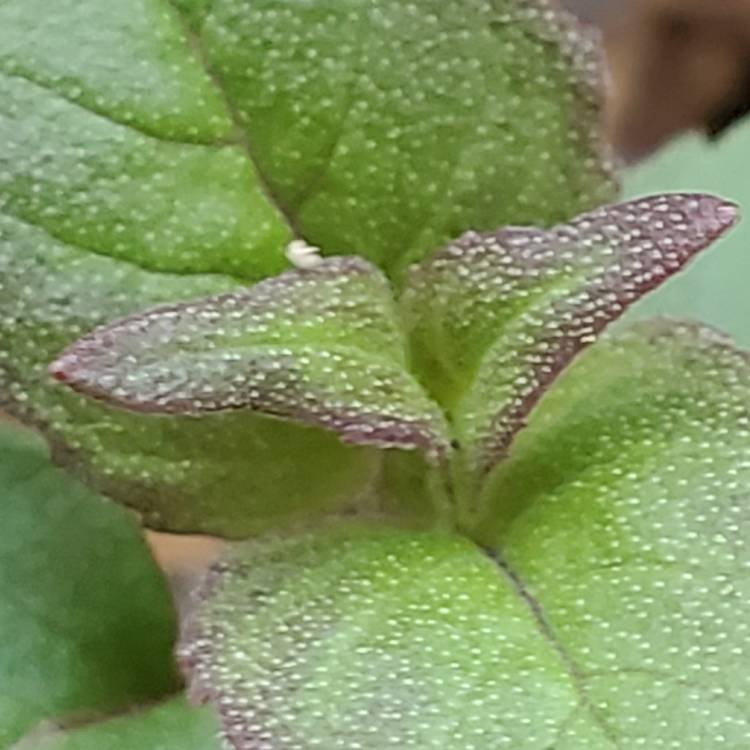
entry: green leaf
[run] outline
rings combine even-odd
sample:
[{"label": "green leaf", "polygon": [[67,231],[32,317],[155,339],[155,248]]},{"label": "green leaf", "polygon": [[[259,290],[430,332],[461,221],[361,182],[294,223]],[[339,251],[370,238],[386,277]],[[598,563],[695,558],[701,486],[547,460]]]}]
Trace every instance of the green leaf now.
[{"label": "green leaf", "polygon": [[377,464],[373,455],[344,446],[330,434],[252,415],[232,413],[194,417],[143,416],[100,405],[58,386],[52,388],[46,367],[70,343],[108,319],[166,300],[179,300],[184,295],[200,296],[237,287],[229,277],[150,274],[135,266],[85,253],[52,240],[37,230],[15,223],[2,225],[8,232],[0,243],[0,341],[0,403],[23,420],[40,426],[52,443],[56,460],[78,473],[99,490],[141,512],[145,524],[162,529],[246,536],[264,527],[317,510],[334,510],[348,506],[370,479]]},{"label": "green leaf", "polygon": [[51,366],[54,375],[80,392],[138,411],[171,414],[195,414],[245,408],[333,430],[346,442],[383,448],[423,448],[435,459],[446,456],[450,445],[442,414],[406,370],[404,338],[400,330],[390,288],[384,276],[367,262],[353,256],[321,261],[312,271],[293,270],[243,291],[177,305],[160,307],[122,320],[98,330],[73,345]]},{"label": "green leaf", "polygon": [[510,0],[419,0],[415,3],[315,0],[299,3],[240,0],[135,0],[124,5],[116,0],[5,0],[0,11],[0,405],[46,432],[58,460],[103,492],[139,510],[147,524],[164,529],[246,535],[311,510],[344,509],[368,485],[375,468],[373,455],[342,446],[331,434],[229,413],[193,418],[131,415],[51,387],[46,366],[80,336],[112,320],[151,306],[225,292],[283,269],[283,246],[297,231],[329,253],[359,253],[382,264],[391,275],[462,230],[523,222],[550,224],[611,197],[614,188],[598,127],[598,45],[567,17],[540,0],[520,5]]},{"label": "green leaf", "polygon": [[[750,346],[750,297],[747,293],[747,281],[750,277],[750,224],[743,222],[714,252],[702,258],[687,271],[634,309],[631,318],[665,315],[697,319],[726,331],[742,346]],[[737,165],[746,163],[750,155],[750,122],[734,127],[717,142],[709,142],[696,135],[681,138],[644,163],[626,173],[624,189],[629,196],[638,196],[656,191],[677,190],[702,190],[729,197],[745,212],[750,206],[750,188],[743,172]]]},{"label": "green leaf", "polygon": [[595,341],[602,329],[626,310],[630,304],[674,274],[736,221],[736,208],[718,199],[698,194],[674,194],[601,208],[547,231],[531,228],[508,228],[487,234],[469,233],[413,270],[401,303],[411,337],[413,363],[424,382],[450,414],[470,473],[482,476],[505,456],[512,439],[547,388],[580,351]]},{"label": "green leaf", "polygon": [[200,710],[190,707],[184,699],[179,698],[146,710],[70,729],[43,729],[31,735],[15,746],[13,750],[184,750],[220,750],[221,746],[216,718],[206,709]]},{"label": "green leaf", "polygon": [[209,577],[202,593],[206,601],[183,635],[182,661],[190,677],[194,698],[212,701],[220,713],[226,737],[237,750],[259,747],[395,749],[529,747],[544,747],[552,741],[557,726],[576,706],[577,696],[558,656],[535,626],[531,613],[495,564],[467,540],[456,537],[393,530],[343,527],[321,532],[237,545]]},{"label": "green leaf", "polygon": [[333,254],[356,251],[393,269],[402,257],[418,257],[466,226],[492,226],[509,221],[553,222],[611,197],[613,188],[598,125],[598,45],[563,12],[547,8],[546,2],[421,0],[417,3],[318,0],[290,5],[278,1],[222,0],[211,2],[138,0],[125,6],[115,0],[64,0],[51,7],[42,0],[8,0],[0,10],[0,78],[3,215],[38,226],[66,243],[161,271],[234,273],[253,279],[278,271],[291,226]]},{"label": "green leaf", "polygon": [[484,538],[499,542],[503,558],[522,580],[529,595],[542,607],[547,628],[557,636],[621,747],[744,748],[750,739],[748,648],[750,550],[746,542],[750,527],[750,357],[710,330],[663,322],[638,326],[622,338],[591,348],[540,406],[528,429],[519,435],[509,461],[497,470],[491,493],[494,505],[488,509]]},{"label": "green leaf", "polygon": [[207,579],[202,591],[203,603],[183,633],[181,653],[195,693],[216,704],[227,736],[238,750],[261,747],[393,749],[406,747],[535,750],[634,750],[652,748],[743,750],[750,739],[748,647],[750,553],[745,541],[750,530],[750,359],[710,332],[662,322],[588,349],[539,405],[528,428],[518,436],[508,461],[497,470],[480,536],[490,553],[462,538],[381,528],[345,527],[235,546]]},{"label": "green leaf", "polygon": [[52,466],[40,439],[0,421],[0,503],[3,519],[0,529],[0,593],[0,747],[5,747],[40,721],[68,713],[107,712],[159,697],[178,685],[171,655],[176,625],[166,584],[151,558],[135,523],[120,509],[102,500]]},{"label": "green leaf", "polygon": [[[285,265],[279,247],[292,236],[278,210],[270,203],[221,95],[179,18],[164,1],[136,0],[125,5],[114,0],[64,0],[51,6],[43,0],[11,0],[0,7],[0,164],[1,215],[40,229],[60,241],[92,253],[125,260],[155,271],[228,273],[253,279],[279,271]],[[81,288],[93,281],[81,279]]]},{"label": "green leaf", "polygon": [[508,222],[551,224],[612,198],[614,188],[598,123],[600,62],[598,43],[566,14],[543,0],[421,0],[407,4],[397,0],[317,0],[292,4],[271,0],[221,0],[196,11],[196,38],[236,114],[237,123],[249,134],[258,167],[306,239],[332,253],[359,253],[394,273],[468,227],[488,229]]}]

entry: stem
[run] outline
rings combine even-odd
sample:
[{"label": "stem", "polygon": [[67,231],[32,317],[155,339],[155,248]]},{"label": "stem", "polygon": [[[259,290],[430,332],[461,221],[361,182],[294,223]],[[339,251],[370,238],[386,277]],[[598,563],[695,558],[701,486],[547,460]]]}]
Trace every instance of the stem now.
[{"label": "stem", "polygon": [[429,487],[434,509],[437,529],[444,532],[455,532],[459,526],[459,513],[453,476],[453,468],[454,458],[446,455],[435,470],[430,472]]}]

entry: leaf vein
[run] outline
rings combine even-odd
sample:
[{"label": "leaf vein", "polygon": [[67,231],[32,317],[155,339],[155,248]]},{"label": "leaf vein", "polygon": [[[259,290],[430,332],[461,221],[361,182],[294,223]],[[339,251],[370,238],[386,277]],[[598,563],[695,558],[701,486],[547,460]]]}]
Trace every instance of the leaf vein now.
[{"label": "leaf vein", "polygon": [[276,192],[267,176],[260,167],[255,155],[255,151],[248,133],[242,122],[240,115],[227,93],[220,76],[215,70],[210,63],[199,32],[192,27],[183,13],[167,0],[165,4],[174,13],[180,24],[187,43],[207,76],[212,82],[223,103],[227,114],[233,124],[233,136],[231,140],[243,150],[258,180],[259,186],[270,205],[274,207],[279,215],[295,238],[303,238],[302,233],[291,210],[285,205]]},{"label": "leaf vein", "polygon": [[231,146],[242,146],[231,139],[217,140],[208,140],[196,137],[193,141],[185,138],[172,138],[135,122],[117,118],[110,113],[106,112],[65,94],[58,89],[26,73],[0,67],[0,75],[7,79],[14,79],[27,83],[53,95],[57,98],[87,113],[111,124],[125,128],[141,136],[163,143],[191,147],[214,147],[221,148]]},{"label": "leaf vein", "polygon": [[541,604],[528,589],[519,575],[500,554],[491,550],[484,549],[486,556],[492,561],[507,580],[518,597],[524,604],[531,614],[537,626],[538,630],[558,655],[569,675],[573,687],[580,700],[580,707],[585,709],[595,724],[601,731],[615,750],[623,750],[616,734],[601,711],[593,704],[586,688],[586,677],[583,671],[559,639],[546,616]]}]

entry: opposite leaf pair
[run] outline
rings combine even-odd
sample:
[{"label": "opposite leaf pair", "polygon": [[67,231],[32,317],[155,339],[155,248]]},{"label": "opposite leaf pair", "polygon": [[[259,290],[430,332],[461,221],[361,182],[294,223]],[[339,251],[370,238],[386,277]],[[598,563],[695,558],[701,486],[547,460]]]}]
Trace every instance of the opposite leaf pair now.
[{"label": "opposite leaf pair", "polygon": [[[744,750],[750,735],[750,674],[746,668],[750,596],[747,591],[750,463],[750,368],[747,357],[717,335],[689,325],[649,324],[590,348],[573,364],[541,404],[492,479],[497,501],[494,512],[504,523],[483,526],[485,550],[456,535],[351,523],[233,545],[201,589],[202,604],[183,629],[181,653],[194,696],[210,700],[221,716],[224,734],[238,750],[321,748],[383,750],[462,748],[469,750],[637,750],[641,747],[689,750]],[[214,750],[211,717],[173,701],[163,707],[41,740],[38,747],[70,750],[185,745]]]},{"label": "opposite leaf pair", "polygon": [[471,530],[476,502],[488,474],[506,454],[511,441],[555,377],[636,299],[669,277],[735,222],[735,208],[717,199],[698,195],[668,195],[602,208],[554,229],[510,228],[487,234],[470,233],[412,269],[397,301],[384,275],[362,258],[330,258],[311,271],[291,271],[244,290],[193,302],[160,307],[101,328],[68,349],[52,367],[54,375],[82,392],[135,411],[190,415],[243,408],[335,431],[345,442],[380,448],[423,449],[441,475],[449,503],[435,499],[434,506],[451,514],[447,525]]},{"label": "opposite leaf pair", "polygon": [[298,235],[330,255],[357,254],[383,270],[388,278],[402,280],[406,269],[469,227],[485,230],[510,224],[551,225],[614,199],[617,189],[611,154],[599,125],[603,73],[599,41],[551,0],[367,0],[137,0],[126,8],[116,0],[9,0],[0,5],[0,142],[0,406],[47,435],[56,460],[100,492],[135,509],[150,528],[246,537],[300,518],[352,511],[379,471],[379,451],[343,444],[332,433],[243,411],[145,417],[85,399],[49,382],[47,366],[63,349],[98,326],[152,306],[232,291],[277,274],[285,266],[281,247]]}]

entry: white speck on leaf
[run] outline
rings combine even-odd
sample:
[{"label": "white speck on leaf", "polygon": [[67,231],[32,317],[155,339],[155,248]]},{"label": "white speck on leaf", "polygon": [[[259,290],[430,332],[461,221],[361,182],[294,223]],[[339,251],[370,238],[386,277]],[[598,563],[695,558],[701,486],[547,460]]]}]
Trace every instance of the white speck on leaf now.
[{"label": "white speck on leaf", "polygon": [[297,239],[290,242],[286,247],[285,254],[289,261],[297,268],[303,270],[311,270],[319,266],[322,261],[320,254],[320,248],[308,244],[306,241]]}]

